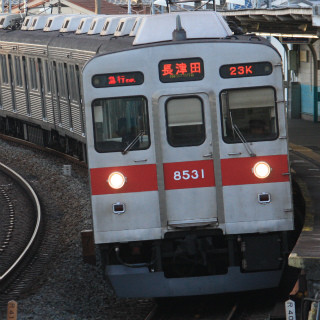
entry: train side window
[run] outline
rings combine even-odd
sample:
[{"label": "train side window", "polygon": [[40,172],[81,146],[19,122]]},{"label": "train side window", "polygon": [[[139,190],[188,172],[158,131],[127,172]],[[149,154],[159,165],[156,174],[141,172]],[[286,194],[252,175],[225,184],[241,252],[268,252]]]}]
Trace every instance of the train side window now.
[{"label": "train side window", "polygon": [[75,68],[75,66],[74,65],[70,65],[68,66],[69,84],[69,89],[70,99],[73,101],[78,101],[78,98],[76,86]]},{"label": "train side window", "polygon": [[49,68],[49,64],[47,60],[46,60],[44,64],[45,77],[46,85],[47,93],[51,94],[51,86]]},{"label": "train side window", "polygon": [[191,146],[197,146],[202,144],[205,140],[205,128],[204,121],[203,104],[200,98],[192,96],[193,97],[175,98],[169,99],[166,103],[167,138],[170,145],[174,147]]},{"label": "train side window", "polygon": [[146,98],[139,96],[134,96],[132,97],[111,98],[105,99],[98,99],[94,101],[92,106],[93,112],[94,135],[95,141],[95,149],[99,152],[120,152],[125,150],[131,144],[130,151],[148,149],[150,145],[150,139],[147,102]]},{"label": "train side window", "polygon": [[278,132],[276,108],[276,99],[275,90],[270,87],[260,87],[258,88],[236,89],[222,91],[220,97],[222,112],[222,116],[223,138],[226,143],[241,143],[240,135],[242,134],[246,141],[260,141],[273,140],[278,137]]},{"label": "train side window", "polygon": [[37,76],[36,63],[35,58],[31,58],[29,59],[29,63],[30,81],[31,87],[33,90],[37,90],[38,89]]},{"label": "train side window", "polygon": [[25,91],[26,101],[27,113],[30,117],[31,113],[30,103],[29,94],[29,85],[27,73],[27,61],[25,56],[23,56],[22,59],[23,74],[25,83]]},{"label": "train side window", "polygon": [[61,95],[61,97],[66,98],[67,98],[67,91],[65,75],[64,64],[62,63],[58,63],[58,76],[59,80],[58,83],[59,91]]},{"label": "train side window", "polygon": [[8,74],[7,65],[6,56],[4,55],[0,55],[0,61],[2,77],[2,81],[3,83],[7,84],[9,83]]},{"label": "train side window", "polygon": [[16,78],[15,76],[16,84],[17,86],[22,87],[23,87],[22,73],[21,70],[21,62],[20,57],[16,56],[15,57],[14,59],[15,63],[15,70]]}]

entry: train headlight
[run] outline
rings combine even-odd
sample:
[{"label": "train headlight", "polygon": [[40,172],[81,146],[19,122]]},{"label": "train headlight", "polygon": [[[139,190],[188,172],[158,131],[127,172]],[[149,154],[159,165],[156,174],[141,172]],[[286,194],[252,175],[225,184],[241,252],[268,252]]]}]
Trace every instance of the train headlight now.
[{"label": "train headlight", "polygon": [[266,178],[270,175],[271,171],[270,165],[267,163],[263,161],[259,161],[261,162],[258,162],[254,165],[253,170],[252,168],[254,174],[257,178],[262,179]]},{"label": "train headlight", "polygon": [[124,175],[122,173],[118,172],[112,172],[109,176],[107,181],[110,187],[114,189],[119,189],[123,187],[126,181],[126,179]]}]

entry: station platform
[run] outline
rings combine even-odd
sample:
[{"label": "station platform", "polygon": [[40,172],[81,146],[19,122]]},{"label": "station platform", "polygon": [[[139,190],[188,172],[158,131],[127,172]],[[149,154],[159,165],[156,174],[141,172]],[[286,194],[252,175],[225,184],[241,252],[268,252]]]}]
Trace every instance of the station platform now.
[{"label": "station platform", "polygon": [[298,184],[303,194],[305,202],[305,220],[302,232],[294,248],[289,257],[289,265],[293,267],[304,269],[307,279],[313,283],[320,281],[320,188],[320,123],[314,123],[309,121],[294,119],[289,119],[288,124],[290,152],[290,158],[292,175]]}]

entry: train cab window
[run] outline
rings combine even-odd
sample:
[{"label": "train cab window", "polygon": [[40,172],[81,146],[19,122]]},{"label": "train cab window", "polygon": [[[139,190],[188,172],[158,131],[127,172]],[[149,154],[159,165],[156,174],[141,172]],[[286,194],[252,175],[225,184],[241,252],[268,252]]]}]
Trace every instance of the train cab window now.
[{"label": "train cab window", "polygon": [[184,98],[171,98],[166,103],[167,138],[169,143],[172,147],[192,146],[196,146],[202,144],[205,139],[205,130],[202,99],[195,97],[186,97]]},{"label": "train cab window", "polygon": [[147,101],[144,97],[138,96],[128,97],[101,99],[95,100],[93,103],[93,117],[95,144],[95,149],[99,152],[122,152],[126,150],[141,150],[149,148],[150,144],[149,124],[147,106]]},{"label": "train cab window", "polygon": [[276,111],[275,92],[273,88],[267,87],[262,88],[240,89],[222,91],[220,96],[222,109],[222,116],[223,138],[226,143],[239,143],[244,138],[245,141],[263,141],[276,139],[278,135],[278,131]]}]

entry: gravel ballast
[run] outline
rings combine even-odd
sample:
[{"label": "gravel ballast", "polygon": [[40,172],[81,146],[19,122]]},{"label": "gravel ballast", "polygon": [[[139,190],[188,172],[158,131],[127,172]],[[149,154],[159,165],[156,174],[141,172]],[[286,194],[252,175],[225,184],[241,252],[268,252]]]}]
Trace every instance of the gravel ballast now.
[{"label": "gravel ballast", "polygon": [[[83,263],[80,231],[92,229],[89,182],[87,169],[72,164],[65,160],[37,150],[0,140],[0,161],[10,167],[28,180],[39,196],[44,213],[44,237],[35,262],[35,266],[41,262],[41,272],[33,279],[32,283],[20,297],[14,297],[18,303],[18,319],[64,320],[107,319],[117,320],[128,319],[144,319],[152,307],[152,300],[142,299],[120,299],[115,296],[107,281],[103,278],[101,268]],[[62,169],[65,164],[72,165],[72,171],[71,176],[65,176]],[[3,304],[0,308],[0,318],[5,319],[7,307]],[[8,301],[13,297],[8,294]]]}]

